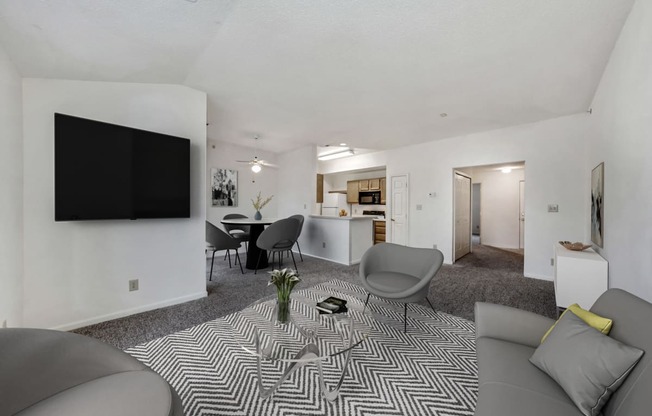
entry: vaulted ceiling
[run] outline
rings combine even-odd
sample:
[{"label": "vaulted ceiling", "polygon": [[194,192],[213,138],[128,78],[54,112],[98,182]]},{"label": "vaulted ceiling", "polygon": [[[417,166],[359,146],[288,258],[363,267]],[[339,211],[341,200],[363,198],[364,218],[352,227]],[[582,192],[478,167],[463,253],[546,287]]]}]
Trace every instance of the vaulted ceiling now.
[{"label": "vaulted ceiling", "polygon": [[587,111],[616,40],[635,0],[285,0],[281,1],[249,0],[1,0],[0,5],[0,43],[24,77],[106,81],[183,84],[206,92],[209,98],[208,135],[211,139],[249,145],[253,136],[260,135],[259,148],[279,152],[310,144],[320,145],[344,142],[359,148],[386,149]]}]

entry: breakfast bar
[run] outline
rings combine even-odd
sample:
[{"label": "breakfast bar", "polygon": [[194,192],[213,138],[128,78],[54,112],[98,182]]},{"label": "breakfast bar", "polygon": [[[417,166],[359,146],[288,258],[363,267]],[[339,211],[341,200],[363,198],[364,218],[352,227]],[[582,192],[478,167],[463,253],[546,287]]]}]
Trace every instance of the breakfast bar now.
[{"label": "breakfast bar", "polygon": [[310,255],[346,265],[351,265],[359,263],[365,251],[373,245],[373,217],[353,217],[349,216],[343,217],[315,215],[310,215],[304,229],[301,244],[302,250]]}]

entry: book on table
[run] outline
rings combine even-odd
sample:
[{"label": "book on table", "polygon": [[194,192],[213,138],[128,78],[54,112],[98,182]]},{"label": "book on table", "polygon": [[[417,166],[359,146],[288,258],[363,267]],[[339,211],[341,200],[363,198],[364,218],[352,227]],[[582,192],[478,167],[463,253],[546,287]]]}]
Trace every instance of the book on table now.
[{"label": "book on table", "polygon": [[328,314],[339,313],[343,313],[348,311],[346,305],[347,301],[345,300],[334,297],[331,296],[323,301],[317,303],[316,308],[322,313]]}]

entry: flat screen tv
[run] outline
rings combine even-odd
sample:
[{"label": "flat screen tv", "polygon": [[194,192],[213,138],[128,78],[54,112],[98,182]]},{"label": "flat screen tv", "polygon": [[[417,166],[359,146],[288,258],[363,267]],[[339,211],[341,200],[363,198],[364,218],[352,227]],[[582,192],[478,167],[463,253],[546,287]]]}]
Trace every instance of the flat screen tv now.
[{"label": "flat screen tv", "polygon": [[157,218],[190,218],[190,140],[182,138],[61,114],[55,113],[55,164],[55,221]]}]

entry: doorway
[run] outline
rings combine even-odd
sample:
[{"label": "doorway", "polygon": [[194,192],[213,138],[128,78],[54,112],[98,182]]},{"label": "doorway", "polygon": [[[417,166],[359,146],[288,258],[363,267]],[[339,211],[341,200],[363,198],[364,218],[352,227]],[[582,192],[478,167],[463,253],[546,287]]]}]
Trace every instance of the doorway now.
[{"label": "doorway", "polygon": [[391,242],[399,245],[408,245],[408,202],[409,192],[408,175],[391,176]]},{"label": "doorway", "polygon": [[467,254],[471,252],[471,177],[459,172],[454,172],[454,222],[455,226],[454,237],[454,260],[456,261]]},{"label": "doorway", "polygon": [[481,183],[472,183],[472,194],[471,201],[472,205],[471,209],[472,223],[472,247],[481,243],[480,237],[481,231]]}]

